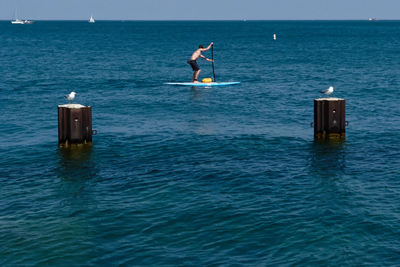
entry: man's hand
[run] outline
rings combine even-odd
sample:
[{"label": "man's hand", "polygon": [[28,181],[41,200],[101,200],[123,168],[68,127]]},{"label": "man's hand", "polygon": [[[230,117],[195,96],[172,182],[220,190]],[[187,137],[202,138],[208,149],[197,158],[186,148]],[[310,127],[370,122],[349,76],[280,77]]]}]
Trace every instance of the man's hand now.
[{"label": "man's hand", "polygon": [[213,42],[211,42],[208,47],[202,50],[202,51],[206,51],[210,49],[213,45]]}]

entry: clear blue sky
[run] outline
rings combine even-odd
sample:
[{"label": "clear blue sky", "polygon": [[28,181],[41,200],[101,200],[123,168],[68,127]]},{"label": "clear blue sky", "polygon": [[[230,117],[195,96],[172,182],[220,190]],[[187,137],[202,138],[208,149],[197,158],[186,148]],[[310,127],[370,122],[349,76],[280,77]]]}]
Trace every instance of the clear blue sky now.
[{"label": "clear blue sky", "polygon": [[16,7],[18,12],[18,17],[24,19],[77,20],[88,19],[92,13],[96,19],[119,20],[179,20],[248,19],[265,20],[288,19],[366,19],[370,17],[375,17],[381,19],[400,19],[400,0],[197,0],[76,0],[0,0],[0,19],[5,20],[13,19]]}]

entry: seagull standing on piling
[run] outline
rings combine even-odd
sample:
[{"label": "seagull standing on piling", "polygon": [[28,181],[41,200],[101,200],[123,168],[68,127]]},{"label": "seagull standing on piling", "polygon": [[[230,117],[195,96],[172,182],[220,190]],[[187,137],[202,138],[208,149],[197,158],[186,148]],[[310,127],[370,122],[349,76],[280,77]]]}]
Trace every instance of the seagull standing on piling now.
[{"label": "seagull standing on piling", "polygon": [[74,99],[76,94],[77,93],[72,91],[70,94],[64,96],[68,101],[72,102]]},{"label": "seagull standing on piling", "polygon": [[330,88],[323,90],[319,92],[322,93],[326,95],[331,95],[333,93],[334,89],[334,87],[332,86],[328,87]]}]

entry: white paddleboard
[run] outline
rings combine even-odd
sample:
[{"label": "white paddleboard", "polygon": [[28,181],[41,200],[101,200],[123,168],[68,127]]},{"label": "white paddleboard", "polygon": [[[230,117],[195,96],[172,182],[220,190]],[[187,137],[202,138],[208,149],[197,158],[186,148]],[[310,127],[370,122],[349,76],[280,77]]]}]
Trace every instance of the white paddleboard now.
[{"label": "white paddleboard", "polygon": [[236,85],[241,83],[239,82],[220,82],[202,83],[197,83],[189,82],[183,83],[173,82],[165,83],[165,84],[170,85],[187,86],[205,87],[219,86],[223,86]]}]

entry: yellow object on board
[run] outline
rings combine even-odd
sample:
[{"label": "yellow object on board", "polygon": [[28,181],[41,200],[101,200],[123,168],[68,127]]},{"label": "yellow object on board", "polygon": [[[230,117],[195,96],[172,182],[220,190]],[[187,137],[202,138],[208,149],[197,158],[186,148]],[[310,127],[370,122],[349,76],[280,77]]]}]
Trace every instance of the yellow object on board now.
[{"label": "yellow object on board", "polygon": [[202,79],[202,82],[205,83],[211,83],[212,81],[212,79],[210,78],[206,78]]}]

